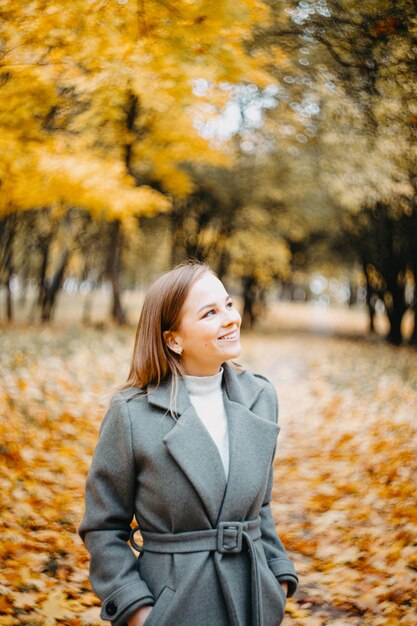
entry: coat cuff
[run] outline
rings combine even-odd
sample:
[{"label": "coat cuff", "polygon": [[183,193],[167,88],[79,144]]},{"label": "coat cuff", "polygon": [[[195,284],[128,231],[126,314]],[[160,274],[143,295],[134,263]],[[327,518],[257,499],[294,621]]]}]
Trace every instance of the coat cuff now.
[{"label": "coat cuff", "polygon": [[293,596],[297,588],[298,584],[298,578],[293,577],[288,575],[284,575],[284,576],[277,577],[278,580],[281,584],[281,582],[285,582],[288,584],[288,588],[287,597],[289,597]]},{"label": "coat cuff", "polygon": [[123,626],[128,616],[141,606],[145,605],[154,605],[154,598],[145,582],[139,579],[135,582],[124,586],[112,593],[104,599],[100,615],[101,619],[111,621],[114,626]]},{"label": "coat cuff", "polygon": [[298,577],[296,573],[295,569],[292,563],[289,559],[285,558],[276,558],[268,561],[268,565],[271,570],[278,580],[280,582],[288,582],[288,597],[291,597],[295,592],[297,588],[298,582]]}]

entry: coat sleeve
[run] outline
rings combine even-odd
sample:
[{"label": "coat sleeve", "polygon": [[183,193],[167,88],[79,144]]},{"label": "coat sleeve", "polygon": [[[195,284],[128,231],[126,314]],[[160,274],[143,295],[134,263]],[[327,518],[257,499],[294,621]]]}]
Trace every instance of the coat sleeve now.
[{"label": "coat sleeve", "polygon": [[[293,564],[288,556],[284,547],[276,531],[271,509],[270,504],[272,496],[273,476],[273,461],[272,459],[266,493],[261,511],[261,532],[263,545],[268,565],[271,570],[280,582],[288,582],[288,597],[292,596],[296,591],[298,583],[298,578]],[[271,384],[269,384],[269,393],[275,407],[275,418],[278,422],[278,402],[275,390]]]},{"label": "coat sleeve", "polygon": [[113,626],[122,626],[133,612],[142,605],[154,605],[154,598],[146,583],[140,578],[135,555],[127,543],[130,532],[130,526],[134,513],[136,473],[128,405],[121,394],[116,394],[111,402],[100,429],[99,437],[86,483],[85,498],[85,514],[78,531],[90,554],[90,580],[94,590],[102,602],[101,618],[112,622]]}]

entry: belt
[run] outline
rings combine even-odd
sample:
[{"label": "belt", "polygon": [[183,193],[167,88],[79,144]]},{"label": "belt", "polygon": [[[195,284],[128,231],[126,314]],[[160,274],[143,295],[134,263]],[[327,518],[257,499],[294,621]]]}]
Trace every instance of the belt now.
[{"label": "belt", "polygon": [[134,541],[134,535],[140,527],[133,528],[130,534],[130,543],[140,554],[146,551],[160,553],[189,553],[205,551],[214,551],[223,555],[234,554],[241,552],[245,543],[248,551],[251,563],[251,582],[252,622],[253,626],[262,626],[263,621],[261,608],[259,571],[254,541],[261,538],[260,517],[253,520],[240,522],[228,521],[220,522],[215,529],[200,530],[176,533],[159,533],[147,531],[141,531],[143,546],[138,546]]}]

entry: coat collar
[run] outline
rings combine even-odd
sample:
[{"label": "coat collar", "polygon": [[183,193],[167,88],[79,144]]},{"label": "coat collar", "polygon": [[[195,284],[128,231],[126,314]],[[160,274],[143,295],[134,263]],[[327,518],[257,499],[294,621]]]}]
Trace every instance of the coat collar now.
[{"label": "coat collar", "polygon": [[[190,481],[202,501],[211,524],[214,528],[221,519],[239,519],[253,500],[257,498],[267,475],[275,447],[278,425],[258,415],[251,410],[265,386],[251,373],[244,371],[237,371],[225,362],[224,366],[224,399],[229,429],[229,478],[227,482],[217,447],[195,411],[183,381],[179,381],[175,410],[177,418],[173,427],[162,439],[168,452]],[[169,380],[155,388],[148,388],[148,402],[168,412],[170,407],[171,386]]]},{"label": "coat collar", "polygon": [[[253,406],[262,390],[263,386],[253,375],[246,371],[238,371],[226,362],[223,365],[224,372],[223,377],[223,383],[229,399],[242,405],[249,409]],[[163,381],[159,386],[150,385],[148,389],[148,402],[153,405],[168,411],[170,410],[171,402],[171,379]],[[190,406],[191,402],[184,382],[179,378],[178,390],[174,410],[178,417]]]}]

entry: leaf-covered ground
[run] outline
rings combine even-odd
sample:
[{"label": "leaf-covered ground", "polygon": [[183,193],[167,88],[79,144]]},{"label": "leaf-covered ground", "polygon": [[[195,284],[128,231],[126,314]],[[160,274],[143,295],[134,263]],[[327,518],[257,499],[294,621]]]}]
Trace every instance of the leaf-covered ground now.
[{"label": "leaf-covered ground", "polygon": [[[417,625],[417,500],[417,354],[409,348],[395,349],[378,340],[364,341],[333,336],[270,330],[245,336],[242,362],[270,377],[279,390],[281,429],[276,465],[274,509],[278,530],[296,564],[301,582],[298,593],[288,602],[285,626],[360,625],[382,626]],[[113,388],[125,379],[135,329],[82,330],[57,327],[3,330],[0,336],[0,427],[2,464],[0,470],[1,507],[0,564],[0,624],[52,625],[58,623],[70,626],[99,625],[99,605],[88,584],[88,557],[75,531],[83,512],[83,487],[100,421]]]}]

